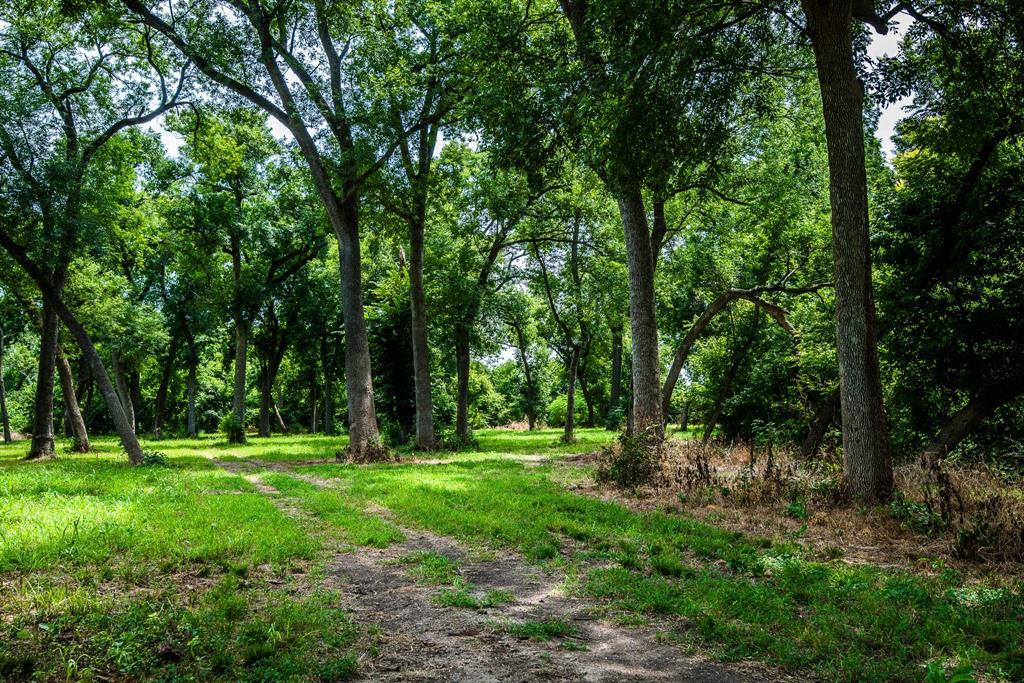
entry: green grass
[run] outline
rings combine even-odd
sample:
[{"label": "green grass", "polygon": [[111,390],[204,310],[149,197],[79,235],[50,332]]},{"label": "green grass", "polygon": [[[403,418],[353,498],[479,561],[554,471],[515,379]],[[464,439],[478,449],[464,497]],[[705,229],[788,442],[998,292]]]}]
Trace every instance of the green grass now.
[{"label": "green grass", "polygon": [[349,503],[345,494],[339,491],[325,488],[320,488],[311,483],[281,473],[271,472],[262,475],[262,479],[275,488],[282,494],[293,498],[303,510],[328,523],[351,544],[359,546],[386,547],[392,543],[404,540],[404,536],[398,528],[378,517],[365,513]]},{"label": "green grass", "polygon": [[[727,660],[754,658],[792,670],[812,669],[828,680],[917,680],[926,662],[941,656],[968,659],[978,668],[1010,680],[1024,676],[1024,603],[1021,585],[991,589],[982,607],[962,597],[963,581],[954,571],[935,577],[912,576],[875,567],[810,561],[799,545],[746,537],[681,516],[632,512],[616,504],[571,493],[549,479],[553,466],[528,466],[509,460],[496,459],[431,466],[393,465],[358,468],[343,465],[309,466],[300,470],[339,479],[351,496],[386,506],[401,524],[419,526],[475,544],[516,550],[536,561],[552,560],[581,575],[580,590],[629,614],[683,616],[691,626],[677,635]],[[590,568],[591,561],[616,561],[617,567]]]},{"label": "green grass", "polygon": [[356,643],[359,633],[348,614],[337,606],[341,596],[322,591],[296,596],[249,586],[231,573],[209,589],[184,597],[171,587],[123,600],[113,600],[95,587],[80,588],[73,603],[36,600],[32,614],[21,614],[0,628],[0,638],[9,645],[0,652],[0,679],[6,680],[29,676],[51,680],[97,680],[99,676],[160,681],[204,680],[229,681],[338,680],[351,678],[357,671]]},{"label": "green grass", "polygon": [[[423,528],[481,548],[515,550],[532,561],[562,567],[573,590],[612,609],[621,622],[638,622],[664,615],[683,625],[673,637],[723,660],[752,659],[830,680],[921,680],[929,662],[967,660],[990,680],[1024,680],[1024,585],[970,584],[951,569],[935,576],[911,575],[876,566],[817,561],[796,542],[745,537],[680,515],[637,512],[565,489],[565,464],[522,462],[521,454],[557,455],[590,450],[614,437],[603,430],[581,430],[578,444],[559,445],[557,429],[530,433],[479,432],[480,451],[454,454],[450,464],[393,463],[359,467],[329,461],[343,441],[324,437],[278,437],[234,447],[218,439],[150,442],[169,456],[169,467],[129,468],[112,440],[98,438],[98,454],[67,455],[53,462],[21,463],[27,443],[0,447],[0,641],[14,646],[0,649],[0,679],[16,676],[24,665],[35,669],[43,679],[74,678],[67,666],[122,678],[178,680],[282,680],[301,670],[300,678],[315,678],[323,665],[344,676],[354,662],[351,627],[332,602],[259,583],[269,570],[288,582],[323,558],[327,541],[336,536],[353,545],[385,546],[403,538],[397,525]],[[454,559],[428,553],[405,558],[404,567],[419,580],[439,587],[433,601],[448,607],[483,608],[513,600],[507,593],[479,593],[461,577]],[[335,484],[327,489],[279,472],[262,472],[264,481],[305,515],[286,515],[244,478],[222,471],[209,459],[220,457],[289,462],[327,460],[295,469]],[[166,675],[153,648],[168,640],[182,653]],[[394,523],[367,512],[372,504],[387,508]],[[341,641],[324,640],[336,630]]]},{"label": "green grass", "polygon": [[515,637],[534,641],[545,642],[555,638],[561,638],[574,635],[578,630],[565,620],[556,618],[551,618],[540,620],[530,620],[518,622],[510,621],[498,622],[501,630]]}]

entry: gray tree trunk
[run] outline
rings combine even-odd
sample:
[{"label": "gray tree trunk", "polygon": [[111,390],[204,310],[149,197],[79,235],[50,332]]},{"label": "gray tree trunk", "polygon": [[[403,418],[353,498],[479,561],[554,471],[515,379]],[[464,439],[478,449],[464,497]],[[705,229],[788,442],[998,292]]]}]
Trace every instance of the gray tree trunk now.
[{"label": "gray tree trunk", "polygon": [[436,443],[432,412],[432,394],[426,306],[423,279],[424,221],[420,220],[410,223],[410,261],[409,266],[413,361],[414,369],[416,420],[416,436],[417,448],[421,450],[434,450]]},{"label": "gray tree trunk", "polygon": [[457,400],[456,433],[459,440],[466,441],[469,437],[468,410],[468,398],[470,359],[470,338],[468,326],[463,324],[457,324],[455,334],[456,367],[457,373]]},{"label": "gray tree trunk", "polygon": [[956,448],[962,440],[974,432],[983,421],[1003,406],[1024,394],[1024,377],[1016,377],[1012,381],[985,388],[972,397],[964,407],[954,413],[923,451],[925,455],[935,457],[944,457]]},{"label": "gray tree trunk", "polygon": [[246,427],[245,403],[246,393],[246,367],[248,343],[248,326],[242,319],[237,315],[235,323],[235,348],[233,390],[232,414],[236,423],[235,428],[228,436],[230,443],[244,443]]},{"label": "gray tree trunk", "polygon": [[845,476],[853,496],[861,502],[886,501],[892,494],[893,477],[878,362],[875,308],[873,299],[863,121],[863,89],[854,66],[851,31],[853,3],[849,0],[802,0],[813,48],[822,100],[829,162],[837,325],[837,337]]},{"label": "gray tree trunk", "polygon": [[154,409],[154,421],[153,432],[156,438],[162,437],[162,428],[165,416],[167,396],[177,354],[178,344],[178,337],[172,337],[155,400]]},{"label": "gray tree trunk", "polygon": [[618,192],[617,200],[625,235],[629,276],[630,308],[630,321],[633,353],[632,371],[633,401],[632,405],[633,427],[636,433],[653,432],[659,439],[663,434],[661,399],[660,365],[656,319],[654,265],[649,228],[639,187]]},{"label": "gray tree trunk", "polygon": [[801,446],[800,455],[803,460],[811,457],[817,452],[826,433],[835,416],[836,412],[839,408],[840,396],[838,387],[823,402],[816,413]]},{"label": "gray tree trunk", "polygon": [[117,387],[117,394],[122,406],[128,425],[133,433],[137,433],[135,427],[134,407],[131,398],[131,393],[125,370],[120,360],[120,353],[116,350],[111,350],[111,359]]},{"label": "gray tree trunk", "polygon": [[65,409],[65,419],[70,428],[73,441],[72,450],[79,453],[86,453],[90,451],[91,447],[87,430],[80,408],[75,389],[75,383],[69,363],[58,343],[56,351],[56,365],[61,385]]},{"label": "gray tree trunk", "polygon": [[51,458],[55,456],[53,421],[54,375],[56,365],[57,335],[60,321],[50,305],[44,302],[42,314],[42,322],[40,342],[40,350],[34,408],[33,429],[30,451],[25,459]]},{"label": "gray tree trunk", "polygon": [[610,390],[610,399],[609,406],[611,410],[617,408],[621,400],[622,374],[623,331],[621,322],[611,326],[612,344],[612,360]]},{"label": "gray tree trunk", "polygon": [[188,373],[186,384],[187,402],[187,433],[189,438],[198,438],[196,412],[197,369],[197,359],[195,356],[194,350],[190,350]]},{"label": "gray tree trunk", "polygon": [[6,389],[3,375],[4,371],[3,359],[4,359],[5,340],[3,328],[0,326],[0,423],[2,421],[3,439],[6,444],[12,441],[9,418],[6,401]]},{"label": "gray tree trunk", "polygon": [[574,430],[576,379],[581,351],[579,345],[573,345],[570,355],[570,360],[567,370],[567,409],[562,439],[563,443],[571,443],[575,441]]}]

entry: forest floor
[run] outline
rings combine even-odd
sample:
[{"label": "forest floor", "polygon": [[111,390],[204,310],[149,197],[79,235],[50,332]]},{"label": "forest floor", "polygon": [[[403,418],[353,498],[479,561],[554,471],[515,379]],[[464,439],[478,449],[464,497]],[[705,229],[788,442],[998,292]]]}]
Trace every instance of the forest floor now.
[{"label": "forest floor", "polygon": [[112,439],[97,439],[97,452],[32,463],[20,461],[26,444],[0,445],[0,680],[283,680],[593,681],[918,680],[969,661],[979,681],[1024,679],[1024,590],[1018,577],[982,578],[951,566],[926,573],[823,554],[785,526],[751,535],[673,506],[612,498],[593,484],[593,452],[614,438],[604,430],[580,430],[577,444],[559,445],[557,431],[485,430],[476,451],[405,456],[397,463],[355,467],[334,461],[345,440],[318,436],[279,436],[234,447],[217,437],[147,443],[167,455],[167,464],[130,469]]}]

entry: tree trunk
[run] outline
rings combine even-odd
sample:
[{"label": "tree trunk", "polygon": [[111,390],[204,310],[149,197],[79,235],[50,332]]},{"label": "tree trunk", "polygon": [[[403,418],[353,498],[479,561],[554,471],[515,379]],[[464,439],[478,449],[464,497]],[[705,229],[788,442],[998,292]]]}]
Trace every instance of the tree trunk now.
[{"label": "tree trunk", "polygon": [[12,438],[6,401],[6,390],[4,378],[4,367],[3,362],[4,358],[5,342],[4,331],[0,326],[0,422],[2,422],[3,437],[4,443],[10,443]]},{"label": "tree trunk", "polygon": [[840,393],[837,387],[823,402],[816,413],[815,417],[801,446],[800,455],[801,459],[807,459],[813,456],[818,450],[825,434],[834,418],[840,402]]},{"label": "tree trunk", "polygon": [[526,404],[525,411],[529,430],[533,431],[536,426],[536,406],[538,395],[537,388],[534,382],[532,370],[529,363],[528,354],[528,341],[523,326],[519,320],[514,319],[510,322],[516,334],[517,346],[524,374],[526,394]]},{"label": "tree trunk", "polygon": [[3,246],[35,282],[42,294],[47,305],[52,307],[76,340],[84,356],[88,359],[93,377],[105,401],[119,437],[132,465],[140,465],[143,461],[142,449],[128,421],[103,362],[85,329],[62,300],[60,291],[41,269],[37,267],[18,245],[4,236],[0,230],[0,242]]},{"label": "tree trunk", "polygon": [[434,450],[436,443],[432,412],[432,394],[426,305],[423,281],[424,221],[419,220],[410,222],[410,260],[409,267],[412,338],[415,392],[416,422],[416,436],[417,448],[421,450]]},{"label": "tree trunk", "polygon": [[53,426],[54,375],[56,364],[57,336],[60,321],[51,306],[44,301],[40,342],[40,350],[34,408],[33,430],[30,450],[25,459],[51,458],[55,456]]},{"label": "tree trunk", "polygon": [[241,315],[236,315],[235,326],[235,350],[232,412],[234,423],[233,428],[227,436],[230,443],[244,443],[246,427],[245,403],[246,393],[246,368],[248,341],[248,327]]},{"label": "tree trunk", "polygon": [[287,427],[279,410],[278,402],[272,398],[271,400],[273,409],[279,428],[282,433],[287,434],[288,432]]},{"label": "tree trunk", "polygon": [[945,457],[965,438],[974,432],[983,421],[1003,406],[1024,394],[1024,377],[1018,377],[1013,381],[985,388],[969,400],[967,404],[953,415],[923,451],[925,455],[935,457]]},{"label": "tree trunk", "polygon": [[196,413],[197,367],[198,363],[194,349],[190,349],[188,373],[186,384],[187,402],[187,433],[189,438],[197,438],[198,436]]},{"label": "tree trunk", "polygon": [[848,0],[803,0],[808,32],[813,46],[822,100],[829,162],[836,300],[837,336],[845,475],[854,498],[867,502],[885,501],[892,495],[893,475],[883,403],[877,349],[877,336],[872,284],[863,121],[863,88],[855,71],[852,44],[852,2]]},{"label": "tree trunk", "polygon": [[323,431],[325,435],[333,435],[334,431],[333,420],[333,372],[325,340],[321,349],[321,362],[323,370],[324,379],[323,398]]},{"label": "tree trunk", "polygon": [[336,226],[339,249],[343,322],[345,329],[345,373],[349,426],[348,458],[355,462],[366,462],[386,459],[387,453],[381,443],[375,409],[368,338],[364,314],[361,277],[361,260],[356,207],[353,200],[344,205],[344,220]]},{"label": "tree trunk", "polygon": [[724,409],[724,403],[731,393],[732,386],[744,362],[751,347],[756,339],[760,324],[762,310],[757,307],[754,312],[754,318],[750,329],[740,348],[734,353],[734,357],[719,392],[714,409],[706,422],[702,442],[707,443],[710,439]]},{"label": "tree trunk", "polygon": [[70,428],[73,441],[72,450],[79,453],[88,453],[91,449],[88,434],[75,391],[75,383],[70,366],[59,344],[56,350],[56,364],[61,385],[65,409],[65,419]]},{"label": "tree trunk", "polygon": [[469,437],[468,410],[470,357],[470,336],[468,324],[463,323],[457,323],[455,333],[455,342],[457,381],[457,400],[456,433],[458,439],[463,442],[467,441]]},{"label": "tree trunk", "polygon": [[690,403],[689,401],[685,401],[680,412],[679,425],[680,431],[685,432],[688,428],[688,415],[689,411]]},{"label": "tree trunk", "polygon": [[596,424],[596,415],[593,397],[589,389],[589,384],[586,379],[585,363],[583,363],[583,369],[578,369],[578,376],[581,392],[583,395],[587,413],[587,420],[586,427],[594,427]]},{"label": "tree trunk", "polygon": [[153,432],[156,438],[161,438],[162,434],[162,428],[165,416],[167,396],[171,377],[173,373],[175,360],[177,355],[178,342],[177,338],[172,338],[163,370],[159,387],[155,398],[154,411],[154,423]]},{"label": "tree trunk", "polygon": [[271,437],[271,406],[273,398],[272,395],[272,381],[270,377],[271,372],[269,359],[268,358],[261,368],[260,377],[260,397],[259,418],[258,435],[263,438]]},{"label": "tree trunk", "polygon": [[128,375],[129,383],[129,388],[131,393],[134,419],[133,427],[138,434],[141,417],[142,401],[141,397],[140,376],[138,370],[134,370]]},{"label": "tree trunk", "polygon": [[311,410],[310,433],[316,433],[318,422],[318,410],[319,402],[315,372],[313,372],[311,379],[310,396]]},{"label": "tree trunk", "polygon": [[611,326],[612,344],[612,359],[611,378],[609,410],[614,410],[619,407],[621,399],[622,369],[623,337],[623,330],[621,322]]},{"label": "tree trunk", "polygon": [[127,423],[133,434],[136,433],[135,425],[134,408],[131,398],[131,393],[125,371],[120,361],[120,353],[116,350],[111,350],[111,357],[113,369],[117,386],[117,392]]},{"label": "tree trunk", "polygon": [[659,440],[663,434],[661,399],[660,364],[656,321],[654,264],[649,229],[639,188],[632,188],[619,193],[617,198],[625,235],[629,276],[630,306],[630,320],[633,351],[632,374],[633,394],[633,428],[636,433],[652,432]]},{"label": "tree trunk", "polygon": [[567,370],[567,394],[566,415],[562,440],[565,444],[575,442],[574,427],[576,378],[581,350],[579,345],[573,345],[570,356],[570,361]]}]

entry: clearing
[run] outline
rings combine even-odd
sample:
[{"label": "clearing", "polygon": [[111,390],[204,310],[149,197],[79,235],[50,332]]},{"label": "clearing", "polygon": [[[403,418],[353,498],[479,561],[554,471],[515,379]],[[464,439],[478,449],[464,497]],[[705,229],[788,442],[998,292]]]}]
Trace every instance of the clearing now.
[{"label": "clearing", "polygon": [[822,556],[782,527],[775,536],[753,536],[715,526],[675,508],[630,505],[594,491],[591,453],[614,438],[604,430],[580,430],[577,444],[560,445],[557,431],[484,430],[477,451],[404,457],[400,463],[353,467],[333,460],[345,439],[314,436],[280,436],[233,446],[218,438],[149,442],[168,457],[166,463],[130,469],[112,439],[97,439],[98,453],[23,463],[24,442],[0,448],[0,680],[331,680],[565,681],[923,680],[927,668],[969,661],[982,680],[1014,680],[1024,676],[1024,612],[1020,579],[971,576],[951,566],[925,573]]}]

